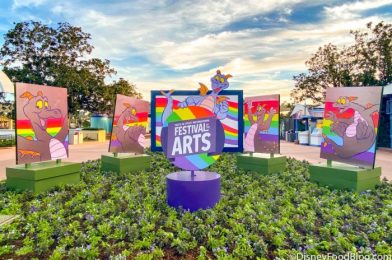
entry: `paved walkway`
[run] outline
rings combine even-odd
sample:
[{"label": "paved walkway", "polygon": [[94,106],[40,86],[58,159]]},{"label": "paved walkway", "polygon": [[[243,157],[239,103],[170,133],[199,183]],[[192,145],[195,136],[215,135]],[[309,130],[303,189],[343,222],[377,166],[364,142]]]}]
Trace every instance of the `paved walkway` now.
[{"label": "paved walkway", "polygon": [[[102,143],[96,142],[90,141],[92,142],[84,142],[83,144],[75,145],[69,145],[69,151],[70,157],[62,161],[81,162],[98,159],[100,158],[102,154],[109,154],[108,149],[109,141],[104,142]],[[15,147],[11,148],[0,148],[0,180],[5,179],[5,168],[9,166],[15,165]]]},{"label": "paved walkway", "polygon": [[[299,160],[305,160],[311,163],[325,163],[326,160],[320,158],[320,147],[300,145],[283,141],[281,141],[281,153],[288,156],[293,157]],[[379,149],[376,154],[376,167],[378,166],[382,168],[382,178],[386,177],[390,182],[392,179],[392,165],[391,167],[392,159],[392,152],[387,150]]]},{"label": "paved walkway", "polygon": [[[103,143],[93,142],[88,142],[78,145],[70,145],[69,152],[71,157],[63,161],[84,162],[82,161],[92,160],[100,158],[102,154],[108,154],[108,141]],[[299,145],[282,141],[281,144],[281,150],[282,154],[301,160],[306,160],[312,163],[325,162],[325,160],[319,158],[320,152],[320,148],[318,147]],[[382,178],[385,177],[389,180],[392,180],[392,168],[391,164],[392,160],[392,152],[382,150],[378,150],[376,158],[376,166],[382,166]],[[11,166],[15,164],[15,148],[0,148],[0,180],[5,179],[5,169],[7,166]]]}]

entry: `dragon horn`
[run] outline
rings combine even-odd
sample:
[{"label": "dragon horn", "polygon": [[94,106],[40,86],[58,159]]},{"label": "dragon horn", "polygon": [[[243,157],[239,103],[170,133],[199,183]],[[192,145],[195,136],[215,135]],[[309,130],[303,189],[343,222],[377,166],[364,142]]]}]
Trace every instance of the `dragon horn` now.
[{"label": "dragon horn", "polygon": [[123,103],[123,104],[125,107],[130,108],[132,106],[128,103]]},{"label": "dragon horn", "polygon": [[358,99],[358,98],[354,96],[352,96],[348,97],[348,98],[350,102]]},{"label": "dragon horn", "polygon": [[20,97],[21,98],[28,98],[26,99],[31,100],[34,96],[29,92],[27,91],[23,93]]},{"label": "dragon horn", "polygon": [[37,92],[37,96],[39,96],[43,97],[43,92],[41,90]]},{"label": "dragon horn", "polygon": [[233,77],[231,74],[228,74],[226,75],[225,76],[226,79]]}]

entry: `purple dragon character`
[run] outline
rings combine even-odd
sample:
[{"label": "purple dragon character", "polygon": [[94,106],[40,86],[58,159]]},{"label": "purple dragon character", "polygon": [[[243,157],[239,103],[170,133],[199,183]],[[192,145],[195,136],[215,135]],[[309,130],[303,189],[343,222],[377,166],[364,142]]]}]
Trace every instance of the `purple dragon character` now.
[{"label": "purple dragon character", "polygon": [[[211,84],[212,92],[208,94],[209,89],[203,83],[199,83],[200,85],[199,92],[200,90],[200,95],[196,96],[189,96],[183,101],[178,104],[179,108],[184,108],[190,106],[198,106],[203,107],[213,112],[218,120],[226,118],[228,111],[229,106],[228,103],[228,97],[218,95],[223,90],[227,89],[229,85],[228,79],[232,77],[230,74],[225,75],[221,73],[218,69],[216,73],[211,79]],[[166,120],[172,112],[173,104],[173,100],[171,95],[174,91],[162,92],[161,93],[168,98],[168,102],[166,106],[162,115],[162,122],[165,127],[166,124]]]}]

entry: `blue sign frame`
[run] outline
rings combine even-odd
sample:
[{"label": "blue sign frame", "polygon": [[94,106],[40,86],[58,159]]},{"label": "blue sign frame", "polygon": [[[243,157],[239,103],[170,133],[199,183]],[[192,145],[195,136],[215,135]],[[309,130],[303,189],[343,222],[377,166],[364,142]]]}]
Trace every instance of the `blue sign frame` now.
[{"label": "blue sign frame", "polygon": [[[223,152],[243,152],[243,90],[224,90],[219,93],[219,95],[229,95],[233,96],[234,95],[238,96],[238,147],[224,147]],[[157,90],[153,90],[151,93],[151,102],[150,113],[151,123],[150,127],[151,131],[151,151],[159,152],[163,151],[162,147],[157,147],[156,144],[156,96],[162,96],[161,91]],[[172,96],[184,96],[199,95],[199,91],[185,90],[177,90],[172,93]],[[211,93],[210,90],[207,94]]]}]

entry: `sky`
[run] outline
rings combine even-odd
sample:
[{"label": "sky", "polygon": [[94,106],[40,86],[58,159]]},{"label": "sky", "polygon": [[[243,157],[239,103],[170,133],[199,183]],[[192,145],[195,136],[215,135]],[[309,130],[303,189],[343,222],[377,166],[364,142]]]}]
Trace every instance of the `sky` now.
[{"label": "sky", "polygon": [[[293,76],[306,71],[305,61],[322,45],[332,43],[341,46],[348,45],[354,42],[349,30],[364,29],[369,21],[376,23],[380,21],[392,23],[392,0],[339,1],[263,0],[233,0],[217,1],[205,0],[177,1],[171,0],[137,1],[123,0],[69,0],[65,1],[51,0],[0,0],[0,34],[4,35],[16,22],[28,20],[37,20],[55,27],[57,22],[68,22],[73,25],[82,27],[83,31],[90,33],[94,49],[92,56],[110,60],[112,65],[118,72],[116,76],[106,80],[110,82],[121,77],[135,83],[138,91],[142,93],[145,99],[150,99],[150,90],[173,89],[198,89],[198,82],[202,82],[209,86],[209,80],[219,68],[224,74],[231,73],[230,89],[243,89],[245,96],[269,94],[281,94],[281,100],[287,100],[294,85]],[[5,41],[0,36],[0,46]]]}]

